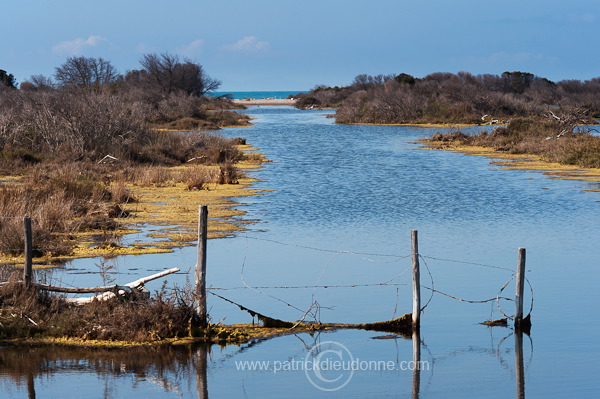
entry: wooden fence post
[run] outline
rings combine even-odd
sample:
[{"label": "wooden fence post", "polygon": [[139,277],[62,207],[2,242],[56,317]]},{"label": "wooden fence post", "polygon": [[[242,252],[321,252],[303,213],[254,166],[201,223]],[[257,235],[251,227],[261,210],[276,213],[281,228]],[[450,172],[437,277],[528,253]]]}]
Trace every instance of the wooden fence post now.
[{"label": "wooden fence post", "polygon": [[412,256],[412,267],[413,301],[412,322],[412,326],[413,330],[420,330],[420,313],[421,309],[420,286],[419,252],[418,251],[418,230],[411,230]]},{"label": "wooden fence post", "polygon": [[529,332],[530,326],[531,326],[529,318],[523,320],[523,303],[524,295],[525,277],[526,255],[526,249],[521,247],[522,248],[518,248],[518,262],[516,276],[516,292],[515,301],[516,305],[515,314],[515,328],[519,331]]},{"label": "wooden fence post", "polygon": [[196,310],[199,319],[199,323],[204,327],[207,323],[207,313],[206,290],[206,269],[207,247],[207,235],[208,207],[204,205],[199,206],[198,229],[197,263],[195,267],[195,293],[197,305]]},{"label": "wooden fence post", "polygon": [[32,278],[32,234],[31,219],[28,215],[23,218],[24,226],[25,241],[24,248],[25,262],[24,266],[23,279],[24,285],[28,286],[31,282]]}]

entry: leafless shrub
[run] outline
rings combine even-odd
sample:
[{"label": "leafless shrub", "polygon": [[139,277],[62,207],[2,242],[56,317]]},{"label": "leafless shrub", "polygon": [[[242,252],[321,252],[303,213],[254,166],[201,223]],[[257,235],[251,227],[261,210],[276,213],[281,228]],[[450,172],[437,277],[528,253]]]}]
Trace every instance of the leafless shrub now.
[{"label": "leafless shrub", "polygon": [[221,184],[238,184],[240,179],[243,177],[243,173],[237,168],[231,164],[227,163],[229,164],[224,164],[220,166],[219,170],[219,174],[218,183]]},{"label": "leafless shrub", "polygon": [[217,169],[205,166],[193,166],[185,169],[182,173],[181,179],[186,185],[188,190],[201,190],[207,188],[206,185],[210,183],[217,183],[219,180],[219,173]]},{"label": "leafless shrub", "polygon": [[135,174],[129,178],[133,178],[133,183],[137,185],[144,186],[152,186],[163,187],[169,183],[172,179],[172,175],[170,171],[164,167],[154,166],[147,166],[138,168]]}]

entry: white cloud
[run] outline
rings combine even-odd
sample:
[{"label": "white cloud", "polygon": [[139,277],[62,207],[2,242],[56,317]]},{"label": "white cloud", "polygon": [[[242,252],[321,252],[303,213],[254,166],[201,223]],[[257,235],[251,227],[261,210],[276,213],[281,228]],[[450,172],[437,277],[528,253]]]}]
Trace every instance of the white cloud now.
[{"label": "white cloud", "polygon": [[186,57],[192,58],[201,54],[203,45],[204,45],[204,41],[199,39],[194,41],[190,43],[177,49],[176,52]]},{"label": "white cloud", "polygon": [[259,41],[257,37],[253,36],[247,36],[242,39],[231,45],[225,46],[225,49],[233,52],[246,53],[254,53],[266,51],[270,46],[269,42],[265,41]]},{"label": "white cloud", "polygon": [[71,54],[76,55],[81,54],[84,48],[91,47],[95,47],[102,43],[108,40],[98,35],[90,35],[87,39],[79,38],[69,41],[64,41],[57,44],[52,47],[52,52],[60,54]]}]

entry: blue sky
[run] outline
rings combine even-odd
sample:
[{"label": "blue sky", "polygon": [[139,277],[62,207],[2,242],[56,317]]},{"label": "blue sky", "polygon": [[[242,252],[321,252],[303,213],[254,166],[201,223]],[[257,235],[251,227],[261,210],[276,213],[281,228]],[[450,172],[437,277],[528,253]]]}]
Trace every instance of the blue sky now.
[{"label": "blue sky", "polygon": [[223,91],[266,90],[307,90],[318,84],[348,85],[357,74],[397,74],[402,72],[421,77],[433,72],[501,73],[505,71],[524,71],[554,80],[574,79],[585,80],[600,76],[600,54],[597,43],[600,25],[600,0],[509,0],[489,2],[485,0],[362,0],[168,0],[106,0],[99,2],[76,0],[20,0],[2,4],[0,68],[12,73],[19,83],[36,74],[50,75],[71,55],[102,57],[109,60],[122,73],[139,67],[139,59],[146,52],[169,52],[190,58],[203,65],[210,76],[221,80]]}]

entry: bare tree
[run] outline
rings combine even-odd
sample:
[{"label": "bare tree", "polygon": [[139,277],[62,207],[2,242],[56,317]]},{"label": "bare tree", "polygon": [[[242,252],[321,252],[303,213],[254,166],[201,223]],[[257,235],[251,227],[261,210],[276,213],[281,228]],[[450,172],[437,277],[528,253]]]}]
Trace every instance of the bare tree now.
[{"label": "bare tree", "polygon": [[179,91],[182,91],[190,95],[200,96],[215,90],[220,86],[221,82],[208,76],[201,65],[193,62],[187,59],[181,61],[177,55],[173,55],[166,53],[161,54],[145,54],[139,62],[143,68],[141,71],[132,71],[128,73],[126,79],[130,81],[134,81],[146,87],[160,90],[164,94],[168,94]]},{"label": "bare tree", "polygon": [[20,89],[25,91],[32,90],[30,91],[39,90],[50,90],[56,88],[56,83],[49,77],[40,74],[38,75],[32,75],[28,81],[25,81],[20,84]]},{"label": "bare tree", "polygon": [[108,85],[117,81],[119,74],[116,69],[110,62],[102,58],[86,57],[69,57],[66,62],[56,69],[55,74],[55,78],[61,87],[80,87],[99,88],[103,86]]}]

